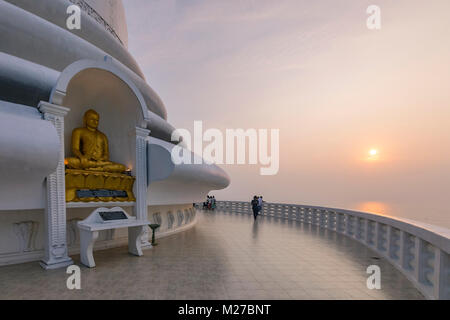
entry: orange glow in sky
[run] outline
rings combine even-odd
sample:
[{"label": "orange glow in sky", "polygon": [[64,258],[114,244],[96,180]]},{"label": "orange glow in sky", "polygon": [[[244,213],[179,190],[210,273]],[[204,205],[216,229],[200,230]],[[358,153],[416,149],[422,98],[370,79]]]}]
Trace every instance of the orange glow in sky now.
[{"label": "orange glow in sky", "polygon": [[383,202],[369,201],[366,202],[362,202],[360,203],[356,206],[356,210],[372,213],[381,214],[387,214],[391,211],[389,205]]}]

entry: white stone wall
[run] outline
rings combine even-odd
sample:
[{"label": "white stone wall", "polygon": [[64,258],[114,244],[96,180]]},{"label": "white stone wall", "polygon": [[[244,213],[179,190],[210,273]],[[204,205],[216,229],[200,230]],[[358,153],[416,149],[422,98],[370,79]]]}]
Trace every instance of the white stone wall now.
[{"label": "white stone wall", "polygon": [[0,100],[0,210],[11,210],[40,209],[45,207],[45,199],[44,180],[47,175],[55,171],[58,161],[58,154],[60,146],[56,129],[50,122],[42,119],[42,115],[34,108],[4,102]]},{"label": "white stone wall", "polygon": [[122,1],[120,0],[83,0],[87,3],[100,14],[105,21],[111,26],[120,38],[120,39],[127,47],[128,39],[128,35],[125,12]]}]

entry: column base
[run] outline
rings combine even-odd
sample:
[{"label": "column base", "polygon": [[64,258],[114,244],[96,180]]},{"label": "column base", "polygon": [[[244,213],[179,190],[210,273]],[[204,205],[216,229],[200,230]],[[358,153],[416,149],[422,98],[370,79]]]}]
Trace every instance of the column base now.
[{"label": "column base", "polygon": [[39,263],[42,268],[46,270],[50,270],[67,267],[67,266],[72,265],[74,264],[73,260],[69,257],[66,258],[61,260],[58,260],[58,262],[52,262],[40,261]]}]

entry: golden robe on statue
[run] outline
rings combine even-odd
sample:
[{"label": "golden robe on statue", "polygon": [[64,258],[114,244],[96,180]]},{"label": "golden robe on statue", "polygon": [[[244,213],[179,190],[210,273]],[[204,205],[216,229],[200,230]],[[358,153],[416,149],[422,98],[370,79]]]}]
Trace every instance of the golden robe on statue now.
[{"label": "golden robe on statue", "polygon": [[123,165],[109,161],[109,150],[107,137],[97,129],[99,122],[99,114],[90,108],[85,114],[83,118],[85,127],[74,129],[72,135],[72,151],[75,157],[67,158],[65,162],[67,167],[73,169],[77,169],[112,172],[122,172],[126,171],[126,167]]}]

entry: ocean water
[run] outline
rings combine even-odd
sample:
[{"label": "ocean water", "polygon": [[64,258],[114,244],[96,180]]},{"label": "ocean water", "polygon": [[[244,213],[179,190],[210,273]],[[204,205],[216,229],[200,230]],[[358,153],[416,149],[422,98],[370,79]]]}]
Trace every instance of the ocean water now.
[{"label": "ocean water", "polygon": [[406,203],[372,202],[358,202],[349,204],[344,207],[352,210],[361,211],[395,217],[408,219],[450,229],[450,210],[447,210],[445,206],[429,205],[409,203],[405,204]]}]

